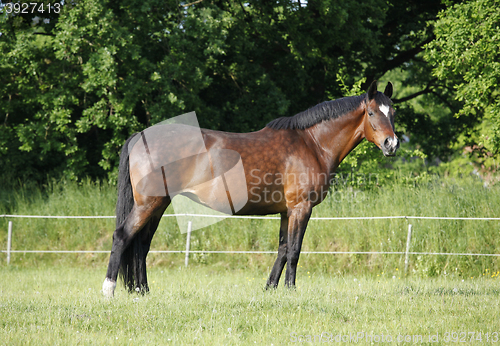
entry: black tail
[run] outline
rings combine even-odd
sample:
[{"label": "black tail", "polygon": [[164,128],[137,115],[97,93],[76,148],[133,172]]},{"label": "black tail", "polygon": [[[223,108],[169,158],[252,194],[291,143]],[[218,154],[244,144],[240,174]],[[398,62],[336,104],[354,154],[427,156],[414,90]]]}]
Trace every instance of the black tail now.
[{"label": "black tail", "polygon": [[[147,285],[145,259],[147,252],[145,254],[141,239],[141,235],[137,234],[123,252],[120,263],[120,273],[126,287],[131,292],[136,290],[143,293],[148,290]],[[132,209],[134,204],[133,193],[130,177],[129,162],[129,152],[128,150],[129,144],[137,134],[134,134],[127,140],[122,149],[120,156],[118,183],[118,198],[116,208],[116,228],[121,227]],[[148,224],[142,229],[149,229]]]}]

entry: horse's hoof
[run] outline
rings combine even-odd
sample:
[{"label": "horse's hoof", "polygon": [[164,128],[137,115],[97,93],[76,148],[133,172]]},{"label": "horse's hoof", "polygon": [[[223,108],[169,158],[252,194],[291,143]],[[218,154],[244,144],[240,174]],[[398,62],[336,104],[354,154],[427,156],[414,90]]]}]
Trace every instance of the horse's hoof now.
[{"label": "horse's hoof", "polygon": [[267,283],[264,289],[267,291],[268,290],[276,290],[278,286],[278,284],[271,284]]},{"label": "horse's hoof", "polygon": [[105,297],[109,298],[113,298],[114,294],[114,291],[116,286],[116,282],[108,278],[106,278],[103,283],[102,292]]}]

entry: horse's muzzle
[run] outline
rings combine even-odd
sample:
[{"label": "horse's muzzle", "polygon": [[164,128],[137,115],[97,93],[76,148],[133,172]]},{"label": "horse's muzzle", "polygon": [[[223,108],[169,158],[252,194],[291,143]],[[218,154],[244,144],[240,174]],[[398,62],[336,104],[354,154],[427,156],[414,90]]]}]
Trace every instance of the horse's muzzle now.
[{"label": "horse's muzzle", "polygon": [[395,154],[400,145],[398,138],[395,136],[393,137],[388,137],[386,138],[381,146],[382,151],[385,157],[386,156],[395,156]]}]

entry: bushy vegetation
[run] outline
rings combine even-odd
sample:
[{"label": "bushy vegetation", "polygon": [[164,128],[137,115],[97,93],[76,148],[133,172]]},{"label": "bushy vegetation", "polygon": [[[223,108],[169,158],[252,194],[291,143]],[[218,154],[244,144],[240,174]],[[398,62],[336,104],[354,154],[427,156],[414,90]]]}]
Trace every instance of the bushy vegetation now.
[{"label": "bushy vegetation", "polygon": [[[63,176],[75,180],[87,177],[115,180],[118,154],[125,139],[133,133],[164,120],[187,112],[196,111],[201,127],[234,132],[246,132],[260,129],[269,121],[283,115],[290,116],[326,100],[346,96],[351,86],[358,84],[363,93],[373,80],[393,81],[396,87],[393,99],[398,115],[396,123],[398,134],[406,133],[428,155],[446,162],[455,151],[462,152],[464,142],[483,155],[495,154],[497,148],[498,78],[497,0],[453,1],[341,1],[323,0],[301,2],[293,0],[239,2],[156,0],[119,2],[83,0],[76,2],[64,2],[58,12],[40,11],[31,7],[24,14],[14,8],[14,2],[0,5],[0,166],[9,168],[0,172],[1,179],[9,175],[42,181]],[[480,126],[483,118],[491,125]],[[451,146],[458,141],[463,145],[458,148]]]}]

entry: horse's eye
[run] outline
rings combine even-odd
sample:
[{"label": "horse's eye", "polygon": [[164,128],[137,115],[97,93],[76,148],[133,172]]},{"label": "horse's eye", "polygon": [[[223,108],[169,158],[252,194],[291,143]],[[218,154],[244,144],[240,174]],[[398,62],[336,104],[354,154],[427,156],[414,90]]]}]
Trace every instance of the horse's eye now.
[{"label": "horse's eye", "polygon": [[368,112],[369,116],[373,116],[374,114],[374,113],[370,111]]}]

